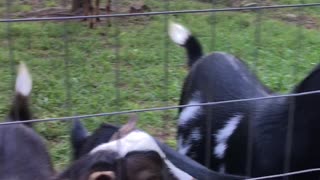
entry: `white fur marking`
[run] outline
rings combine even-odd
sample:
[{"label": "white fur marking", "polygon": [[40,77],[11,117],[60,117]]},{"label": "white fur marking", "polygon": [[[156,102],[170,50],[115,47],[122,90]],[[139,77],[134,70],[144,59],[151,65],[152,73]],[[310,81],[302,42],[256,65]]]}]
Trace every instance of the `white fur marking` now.
[{"label": "white fur marking", "polygon": [[90,153],[91,154],[95,153],[99,151],[112,151],[116,152],[122,157],[123,157],[128,153],[132,151],[139,151],[152,150],[158,152],[161,157],[163,158],[169,169],[170,169],[174,176],[181,180],[185,180],[183,179],[190,180],[194,178],[190,176],[190,175],[179,169],[173,165],[170,161],[166,159],[166,157],[164,153],[157,144],[153,138],[153,137],[146,133],[145,132],[136,130],[137,131],[133,131],[124,137],[118,140],[102,144],[93,149]]},{"label": "white fur marking", "polygon": [[191,145],[189,141],[186,142],[188,143],[183,143],[179,148],[178,152],[181,154],[186,155],[191,147]]},{"label": "white fur marking", "polygon": [[[201,109],[201,107],[199,106],[190,106],[192,107],[188,107],[184,108],[180,114],[179,119],[179,125],[184,125],[190,120],[194,118],[198,114]],[[201,103],[196,101],[191,101],[186,105],[193,105]]]},{"label": "white fur marking", "polygon": [[180,45],[184,45],[191,34],[189,30],[183,26],[179,24],[171,22],[169,26],[168,32],[170,37],[176,44]]},{"label": "white fur marking", "polygon": [[194,128],[192,132],[191,133],[191,139],[194,141],[199,141],[201,139],[200,128]]},{"label": "white fur marking", "polygon": [[223,128],[219,130],[217,134],[215,135],[216,141],[216,146],[214,149],[214,154],[217,156],[215,157],[222,159],[223,157],[224,159],[225,151],[227,148],[227,142],[231,135],[232,135],[243,116],[241,115],[236,115],[230,119]]},{"label": "white fur marking", "polygon": [[[192,107],[187,107],[183,109],[179,116],[179,126],[187,124],[188,122],[189,121],[195,117],[199,114],[201,113],[201,106],[190,106]],[[193,96],[191,100],[187,105],[195,105],[201,103],[200,100],[200,93],[198,92],[196,92]]]},{"label": "white fur marking", "polygon": [[179,136],[178,141],[178,152],[181,154],[186,155],[186,151],[185,153],[184,150],[181,149],[184,149],[184,144],[186,143],[183,143],[183,137],[181,136]]},{"label": "white fur marking", "polygon": [[25,64],[21,62],[18,69],[18,75],[16,79],[15,90],[18,94],[19,93],[24,96],[28,96],[30,94],[32,87],[32,79]]},{"label": "white fur marking", "polygon": [[227,147],[228,146],[224,143],[218,143],[215,148],[214,151],[215,155],[219,158],[222,159],[224,157],[224,153]]},{"label": "white fur marking", "polygon": [[179,136],[178,141],[178,152],[181,154],[186,155],[189,151],[192,145],[192,142],[195,141],[199,141],[201,139],[200,128],[194,128],[194,129],[190,134],[190,135],[187,140],[186,138],[185,144],[184,142],[183,144],[183,140],[182,136]]}]

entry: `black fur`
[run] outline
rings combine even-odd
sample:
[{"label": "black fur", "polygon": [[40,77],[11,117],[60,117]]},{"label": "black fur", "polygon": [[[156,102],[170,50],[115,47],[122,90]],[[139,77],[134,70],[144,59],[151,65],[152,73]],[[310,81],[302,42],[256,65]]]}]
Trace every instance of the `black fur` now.
[{"label": "black fur", "polygon": [[[75,160],[87,154],[93,149],[99,145],[105,143],[109,141],[113,134],[119,130],[119,127],[114,126],[109,124],[103,124],[97,129],[89,136],[84,136],[84,135],[83,131],[85,131],[80,122],[75,122],[72,132],[72,138],[71,136],[72,141],[73,151],[74,152],[73,156]],[[79,136],[81,137],[76,137]]]},{"label": "black fur", "polygon": [[[167,167],[156,152],[152,151],[136,151],[128,153],[124,158],[119,158],[116,152],[101,152],[97,155],[95,154],[92,156],[88,154],[92,149],[101,144],[109,141],[113,134],[119,130],[119,127],[108,124],[103,124],[90,136],[88,136],[86,131],[79,121],[74,124],[72,135],[78,135],[81,137],[72,137],[72,139],[77,139],[77,142],[83,142],[72,148],[81,147],[73,152],[82,152],[75,158],[77,159],[65,172],[60,175],[58,179],[82,176],[86,177],[91,167],[95,167],[95,164],[102,164],[102,169],[105,165],[105,169],[100,170],[115,170],[118,175],[122,179],[131,179],[138,176],[132,176],[131,171],[139,172],[145,168],[149,173],[155,170],[161,173],[156,174],[152,173],[156,177],[161,177],[164,179],[175,179],[167,170]],[[157,141],[159,146],[167,156],[168,159],[176,166],[182,170],[190,174],[197,179],[203,179],[206,177],[213,179],[229,180],[234,179],[245,179],[243,177],[227,175],[223,175],[213,172],[188,158],[188,157],[181,155],[164,144]],[[129,164],[134,160],[137,165],[133,166]],[[148,167],[144,166],[148,163]],[[125,169],[124,166],[128,166]]]},{"label": "black fur", "polygon": [[153,179],[174,180],[175,178],[170,172],[163,160],[157,152],[153,151],[134,151],[129,153],[124,157],[120,157],[116,152],[102,151],[92,154],[88,153],[102,143],[108,143],[113,134],[119,130],[119,127],[108,124],[102,124],[99,128],[94,131],[92,135],[88,136],[86,130],[78,120],[75,120],[73,125],[71,141],[72,140],[74,162],[66,170],[56,177],[56,180],[61,180],[65,179],[72,180],[87,180],[90,175],[94,172],[103,171],[111,171],[115,173],[116,179],[127,180],[134,180]]},{"label": "black fur", "polygon": [[202,56],[203,56],[202,48],[200,44],[196,38],[192,36],[190,36],[186,41],[184,45],[183,45],[186,49],[186,50],[188,57],[188,67],[191,68],[194,63]]},{"label": "black fur", "polygon": [[[180,100],[180,105],[188,104],[195,94],[199,93],[199,99],[200,103],[223,101],[256,97],[261,97],[269,95],[270,91],[261,84],[254,74],[247,70],[247,66],[240,60],[231,55],[223,53],[213,53],[213,54],[203,57],[196,62],[190,70],[184,84]],[[253,118],[253,113],[260,102],[256,101],[250,101],[248,102],[234,103],[203,107],[203,111],[199,115],[192,119],[185,125],[179,125],[178,130],[178,136],[185,140],[189,138],[194,128],[200,128],[202,136],[201,141],[193,141],[190,151],[186,154],[202,164],[205,164],[205,153],[206,149],[205,144],[206,141],[205,136],[207,129],[207,121],[210,120],[213,135],[224,126],[227,120],[237,115],[241,115],[243,119],[248,119]],[[231,136],[229,140],[229,147],[226,152],[225,159],[221,160],[212,155],[211,165],[211,169],[218,170],[223,160],[227,163],[226,169],[228,173],[245,175],[244,169],[246,162],[247,142],[242,140],[248,138],[247,129],[249,123],[242,119],[235,132],[235,136]],[[213,137],[212,142],[214,148],[216,144]],[[180,113],[185,108],[181,108],[178,113]],[[233,151],[233,146],[237,149]],[[228,165],[229,160],[232,164]],[[240,156],[237,154],[243,154]],[[232,157],[230,160],[228,157]]]},{"label": "black fur", "polygon": [[43,138],[36,133],[33,129],[29,127],[30,124],[26,122],[32,118],[31,113],[29,109],[28,99],[29,98],[17,93],[15,97],[9,114],[8,115],[7,121],[24,121],[27,123],[21,124],[17,124],[0,126],[0,180],[46,180],[50,178],[54,175],[54,170]]},{"label": "black fur", "polygon": [[86,139],[88,135],[88,134],[87,130],[86,130],[78,119],[74,119],[72,123],[73,123],[71,133],[71,141],[73,153],[73,160],[79,159],[77,158],[80,157],[80,153],[79,150],[82,149],[82,145],[84,144]]},{"label": "black fur", "polygon": [[50,157],[47,151],[46,146],[43,139],[32,129],[21,124],[13,125],[1,126],[0,129],[0,179],[21,180],[46,180],[53,176],[54,171],[51,162]]},{"label": "black fur", "polygon": [[159,146],[166,155],[169,161],[173,163],[176,167],[186,172],[196,179],[200,179],[198,180],[204,179],[225,180],[241,180],[247,178],[245,177],[239,176],[226,174],[222,174],[208,169],[200,164],[192,160],[186,156],[180,154],[175,151],[166,145],[158,141],[157,142]]},{"label": "black fur", "polygon": [[113,152],[101,151],[103,152],[98,152],[91,155],[87,155],[89,154],[83,156],[79,159],[75,161],[75,162],[56,178],[56,180],[88,180],[89,175],[94,172],[97,171],[112,171],[116,172],[118,155],[117,153]]},{"label": "black fur", "polygon": [[[320,113],[317,108],[317,103],[320,103],[320,94],[313,94],[311,95],[301,96],[289,98],[283,98],[276,100],[268,100],[262,108],[256,113],[258,118],[255,121],[253,125],[255,130],[254,155],[254,166],[257,170],[253,171],[253,176],[266,175],[272,173],[281,173],[285,171],[285,163],[288,152],[292,152],[289,155],[289,171],[294,171],[320,167],[320,157],[319,152],[320,148],[320,144],[317,139],[320,134],[319,127],[320,129]],[[292,93],[299,93],[317,90],[320,90],[319,81],[320,83],[320,69],[318,65],[295,89]],[[320,174],[317,172],[293,176],[292,179],[320,179]],[[288,142],[287,136],[289,129],[289,121],[292,121],[292,129],[291,133],[292,143],[289,149],[286,146]],[[290,120],[291,114],[293,111],[293,118]]]},{"label": "black fur", "polygon": [[[227,142],[227,147],[223,158],[219,158],[215,154],[211,154],[211,169],[218,171],[223,165],[227,173],[244,175],[261,176],[320,167],[320,144],[317,139],[320,134],[320,111],[318,111],[318,102],[320,105],[320,94],[314,94],[310,95],[294,97],[232,103],[209,106],[202,107],[202,111],[185,124],[179,124],[178,129],[178,137],[186,142],[195,128],[200,128],[200,132],[202,136],[200,140],[190,140],[191,147],[186,154],[202,164],[205,164],[205,152],[209,149],[211,153],[216,145],[215,135],[220,131],[231,118],[236,115],[241,115],[241,120],[234,132],[229,138]],[[267,97],[272,94],[257,78],[242,61],[228,54],[222,53],[213,53],[200,58],[194,62],[184,83],[180,100],[180,105],[187,104],[196,96],[201,103],[260,97]],[[320,90],[320,64],[295,88],[293,92],[298,93],[316,90]],[[290,176],[290,179],[297,179],[301,180],[306,179],[314,180],[320,178],[320,174],[316,172],[307,174]],[[211,124],[211,139],[212,147],[205,147],[206,137],[208,127],[207,124]],[[192,50],[187,48],[188,56],[192,55],[197,56]],[[251,132],[252,144],[248,144],[248,133]],[[291,146],[287,147],[290,142],[286,137],[291,137],[292,141]],[[180,108],[179,113],[180,115],[185,108]],[[197,42],[193,46],[200,46]],[[251,169],[246,167],[251,164]],[[292,131],[290,131],[290,125],[292,125]],[[285,165],[288,161],[289,166]],[[248,153],[251,152],[248,158]],[[249,158],[251,161],[247,162]]]},{"label": "black fur", "polygon": [[85,155],[78,160],[73,163],[70,167],[56,178],[56,180],[65,180],[63,179],[72,180],[87,180],[92,172],[107,171],[111,171],[115,173],[116,180],[142,180],[146,179],[163,180],[176,180],[176,178],[170,173],[168,168],[158,153],[154,151],[135,151],[128,153],[125,157],[121,158],[119,156],[116,152],[101,151],[90,155]]},{"label": "black fur", "polygon": [[[29,97],[24,96],[18,93],[16,93],[14,99],[12,103],[13,104],[11,108],[7,119],[12,121],[25,120],[31,120],[32,118],[32,114],[29,108]],[[23,124],[30,126],[31,126],[31,123],[26,122]]]}]

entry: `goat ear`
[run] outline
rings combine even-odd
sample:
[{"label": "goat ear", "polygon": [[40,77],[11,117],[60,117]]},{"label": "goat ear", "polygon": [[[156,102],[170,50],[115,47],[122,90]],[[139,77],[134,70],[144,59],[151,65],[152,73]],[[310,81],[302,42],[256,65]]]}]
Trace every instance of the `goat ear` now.
[{"label": "goat ear", "polygon": [[142,179],[168,179],[169,173],[168,169],[165,164],[164,161],[158,153],[154,151],[135,151],[137,152],[132,152],[128,153],[125,157],[126,172],[129,179],[141,180]]},{"label": "goat ear", "polygon": [[71,133],[71,140],[72,146],[74,153],[74,160],[75,158],[76,160],[79,155],[79,151],[82,145],[88,136],[88,132],[87,130],[78,119],[74,119],[73,122]]},{"label": "goat ear", "polygon": [[116,178],[115,173],[111,171],[98,171],[100,172],[95,172],[91,174],[90,175],[88,179],[89,180],[115,180]]},{"label": "goat ear", "polygon": [[136,129],[136,124],[138,120],[138,118],[137,114],[131,114],[129,119],[128,122],[119,129],[118,132],[114,133],[112,137],[111,137],[109,141],[111,141],[115,140],[120,139]]}]

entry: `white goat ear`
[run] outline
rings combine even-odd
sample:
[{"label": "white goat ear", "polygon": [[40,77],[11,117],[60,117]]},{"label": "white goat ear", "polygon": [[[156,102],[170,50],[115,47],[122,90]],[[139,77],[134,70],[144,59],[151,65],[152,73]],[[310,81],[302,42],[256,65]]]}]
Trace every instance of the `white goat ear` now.
[{"label": "white goat ear", "polygon": [[116,178],[115,173],[112,171],[98,171],[100,172],[95,172],[91,174],[90,175],[88,180],[115,180]]},{"label": "white goat ear", "polygon": [[28,96],[30,94],[32,87],[32,79],[27,67],[23,62],[21,62],[18,68],[18,74],[16,80],[15,89],[16,93],[20,94],[24,96]]},{"label": "white goat ear", "polygon": [[136,129],[136,125],[138,120],[138,118],[137,114],[131,114],[129,119],[127,123],[124,125],[115,133],[113,135],[110,139],[109,142],[112,141],[119,139],[120,139],[125,136],[127,135]]}]

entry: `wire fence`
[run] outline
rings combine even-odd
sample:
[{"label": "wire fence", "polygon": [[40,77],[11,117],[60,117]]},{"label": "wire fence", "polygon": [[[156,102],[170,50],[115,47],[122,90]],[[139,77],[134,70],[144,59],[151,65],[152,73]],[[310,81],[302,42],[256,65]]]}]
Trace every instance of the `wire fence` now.
[{"label": "wire fence", "polygon": [[31,22],[38,21],[52,21],[71,20],[89,18],[113,18],[117,17],[146,16],[164,15],[177,14],[185,14],[200,13],[221,12],[227,12],[232,11],[230,12],[239,11],[246,11],[251,10],[249,11],[260,10],[274,9],[291,8],[296,8],[311,7],[320,6],[320,3],[311,3],[309,4],[304,4],[284,5],[262,6],[252,7],[230,8],[213,9],[193,10],[185,10],[173,11],[155,12],[133,13],[124,13],[105,15],[101,15],[81,16],[63,17],[41,18],[24,18],[18,19],[20,18],[14,19],[1,19],[0,22],[24,22],[33,21]]},{"label": "wire fence", "polygon": [[[10,61],[10,72],[14,78],[15,54],[13,42],[15,37],[10,33],[13,24],[30,22],[31,23],[38,22],[63,21],[62,38],[63,42],[62,47],[62,54],[64,65],[63,70],[65,93],[65,108],[68,109],[68,115],[64,117],[45,118],[30,120],[30,122],[67,121],[78,119],[85,119],[98,117],[157,111],[164,112],[165,117],[167,110],[196,106],[211,106],[234,103],[254,101],[260,101],[269,99],[294,97],[318,94],[320,90],[301,93],[292,93],[281,95],[275,95],[264,97],[230,100],[226,101],[203,103],[188,105],[170,105],[170,91],[169,87],[170,81],[170,53],[169,41],[166,34],[167,28],[169,21],[169,15],[190,14],[212,14],[211,18],[213,22],[217,21],[216,15],[219,13],[228,12],[250,11],[256,13],[254,36],[254,42],[255,48],[252,53],[253,59],[253,69],[256,73],[261,55],[262,41],[262,27],[261,22],[267,10],[284,9],[297,8],[302,15],[303,13],[301,9],[306,8],[320,8],[320,3],[304,3],[302,0],[300,4],[284,5],[277,5],[230,8],[214,8],[217,3],[213,0],[211,9],[183,10],[170,10],[170,0],[163,1],[163,7],[166,11],[158,11],[138,13],[120,13],[103,15],[83,16],[54,17],[30,18],[13,18],[10,16],[11,0],[6,0],[6,17],[0,20],[0,24],[6,23],[6,36],[8,51],[8,58]],[[70,59],[71,54],[70,49],[72,45],[72,38],[69,33],[68,23],[73,20],[81,20],[85,18],[96,18],[98,17],[102,19],[107,18],[112,19],[115,30],[113,39],[114,43],[113,52],[115,61],[113,71],[115,92],[114,93],[116,106],[118,107],[116,111],[100,113],[83,113],[85,115],[76,115],[81,113],[75,112],[73,106],[77,105],[72,102],[73,97],[72,82]],[[163,65],[163,75],[162,82],[157,82],[162,84],[163,89],[162,96],[162,105],[151,108],[144,108],[128,110],[123,110],[120,104],[125,98],[121,97],[121,89],[123,77],[121,69],[121,51],[120,46],[122,45],[120,37],[121,27],[116,20],[120,18],[139,17],[155,17],[157,16],[163,17],[163,33],[164,35],[162,47],[163,52],[160,52]],[[292,109],[289,118],[289,126],[286,139],[288,140],[286,147],[287,152],[285,173],[277,175],[253,178],[249,180],[270,179],[278,177],[288,177],[295,174],[319,171],[319,169],[313,169],[296,172],[288,172],[290,169],[290,151],[292,144],[292,125],[294,117]],[[301,57],[303,34],[301,28],[297,31],[296,43],[296,47],[297,53],[296,60],[299,64]],[[216,23],[212,23],[211,30],[211,48],[216,46],[217,42],[216,38],[217,30]],[[252,140],[251,136],[253,130],[249,127],[249,145],[248,149],[251,150]],[[0,125],[6,125],[22,123],[22,121],[14,122],[2,122]],[[251,174],[252,165],[249,163],[247,165],[247,174]],[[251,151],[248,151],[247,162],[252,161]],[[298,74],[298,68],[294,66],[293,73],[294,75]],[[210,159],[211,150],[210,148],[206,159]],[[169,126],[164,122],[163,129]],[[209,148],[211,141],[206,142]],[[210,166],[209,160],[205,165]],[[296,25],[301,26],[301,22]],[[12,80],[12,85],[15,83]],[[211,132],[209,128],[208,132]]]}]

